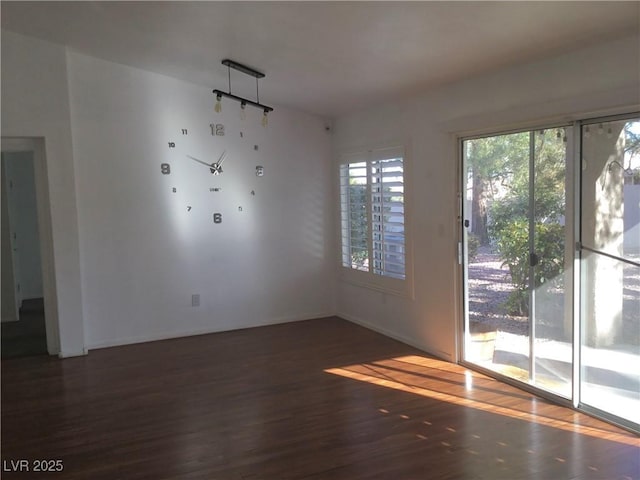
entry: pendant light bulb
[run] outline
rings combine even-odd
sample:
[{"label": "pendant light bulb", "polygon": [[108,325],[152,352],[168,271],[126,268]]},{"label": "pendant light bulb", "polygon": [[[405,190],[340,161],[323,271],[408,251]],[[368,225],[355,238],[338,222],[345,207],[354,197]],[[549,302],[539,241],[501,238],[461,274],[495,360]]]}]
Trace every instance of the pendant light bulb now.
[{"label": "pendant light bulb", "polygon": [[607,138],[611,139],[613,136],[612,129],[609,125],[607,132]]},{"label": "pendant light bulb", "polygon": [[263,115],[262,119],[262,123],[261,121],[263,127],[267,127],[268,123],[268,111],[266,110],[265,109]]},{"label": "pendant light bulb", "polygon": [[604,124],[599,124],[598,129],[598,134],[602,134],[604,132],[603,125]]},{"label": "pendant light bulb", "polygon": [[222,108],[221,107],[221,103],[222,97],[219,93],[216,98],[216,103],[214,109],[216,113],[220,113]]},{"label": "pendant light bulb", "polygon": [[241,120],[245,120],[246,118],[246,102],[241,102],[241,109],[240,116]]},{"label": "pendant light bulb", "polygon": [[587,126],[585,126],[584,134],[585,138],[589,138],[590,136],[590,128],[587,124]]}]

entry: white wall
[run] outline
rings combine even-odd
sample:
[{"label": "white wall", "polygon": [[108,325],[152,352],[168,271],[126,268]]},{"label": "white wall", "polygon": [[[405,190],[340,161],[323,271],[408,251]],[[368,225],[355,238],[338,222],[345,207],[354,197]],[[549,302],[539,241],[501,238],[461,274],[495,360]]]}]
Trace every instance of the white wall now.
[{"label": "white wall", "polygon": [[[215,118],[210,90],[139,70],[93,59],[32,38],[2,31],[2,136],[44,137],[53,241],[62,355],[80,354],[86,345],[97,346],[243,327],[337,313],[447,358],[456,358],[457,278],[456,247],[456,132],[493,129],[606,109],[614,111],[639,103],[637,36],[457,83],[421,96],[338,118],[333,132],[333,158],[344,149],[404,141],[412,171],[410,180],[414,187],[408,198],[414,239],[415,300],[409,300],[338,282],[337,305],[332,303],[332,286],[339,257],[332,247],[337,234],[336,171],[331,171],[330,141],[319,118],[276,108],[267,130],[260,129],[256,110],[248,109],[246,137],[240,140],[237,104],[225,104],[221,121],[228,127],[225,146],[216,138],[191,136],[184,145],[178,131],[206,128]],[[221,145],[230,152],[219,184],[224,190],[208,196],[207,188],[215,185],[207,171],[185,170],[170,176],[160,175],[160,162],[181,166],[187,152],[200,157],[218,153]],[[222,225],[213,225],[209,218],[186,215],[186,202],[224,214]],[[265,178],[257,179],[252,173],[256,165],[265,165]],[[172,139],[186,148],[172,152],[165,145]],[[201,295],[201,307],[190,307],[192,292]],[[183,197],[168,190],[180,180],[179,191],[191,195]]]},{"label": "white wall", "polygon": [[[53,242],[51,259],[42,259],[56,280],[49,290],[52,294],[45,294],[45,310],[53,309],[53,314],[47,314],[48,319],[59,323],[60,338],[52,352],[59,349],[61,355],[66,356],[82,354],[84,350],[84,341],[76,201],[75,174],[73,164],[65,50],[57,46],[28,37],[2,30],[2,137],[44,137],[46,164],[42,167],[46,174],[49,200]],[[52,339],[48,328],[48,342]]]},{"label": "white wall", "polygon": [[[15,278],[20,287],[20,296],[22,300],[27,299],[42,298],[43,294],[40,248],[37,214],[37,202],[35,186],[35,174],[33,152],[8,152],[3,155],[7,182],[11,182],[12,188],[7,188],[8,206],[8,212],[11,225],[15,234],[14,245],[17,250],[15,254],[17,256]],[[8,187],[7,183],[3,187]]]},{"label": "white wall", "polygon": [[[241,122],[238,102],[224,101],[222,114],[215,114],[211,89],[75,53],[68,53],[68,63],[80,239],[83,303],[87,346],[95,347],[261,325],[333,314],[331,137],[326,133],[322,119],[276,107],[265,130],[259,123],[263,112],[247,107],[247,118]],[[226,149],[223,174],[216,178],[203,166],[186,158],[187,154],[212,163]],[[225,137],[211,137],[210,123],[225,124]],[[171,164],[171,175],[161,175],[160,163]],[[213,224],[212,212],[222,212],[223,224]],[[200,307],[191,307],[191,294],[200,294]],[[264,178],[254,175],[257,164],[265,167]],[[210,186],[223,188],[220,192],[209,192]],[[172,140],[177,148],[167,147]]]},{"label": "white wall", "polygon": [[342,281],[338,284],[337,311],[339,315],[401,339],[446,359],[455,360],[457,353],[456,331],[459,305],[456,248],[458,226],[456,221],[457,153],[457,134],[463,132],[497,130],[551,119],[570,119],[585,113],[607,110],[618,111],[640,104],[640,38],[634,36],[570,53],[558,52],[558,56],[534,63],[511,68],[444,87],[421,96],[345,116],[335,122],[334,159],[346,149],[403,140],[407,147],[413,186],[407,197],[414,237],[415,300],[411,300],[368,290]]}]

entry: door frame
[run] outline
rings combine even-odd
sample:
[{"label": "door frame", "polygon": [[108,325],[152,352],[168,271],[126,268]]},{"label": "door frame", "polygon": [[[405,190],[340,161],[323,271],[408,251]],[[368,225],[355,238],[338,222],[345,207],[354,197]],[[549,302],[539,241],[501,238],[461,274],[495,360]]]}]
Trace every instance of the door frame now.
[{"label": "door frame", "polygon": [[43,288],[47,350],[50,355],[58,355],[60,351],[60,340],[57,292],[54,257],[52,225],[49,190],[47,179],[47,170],[44,137],[2,137],[1,152],[32,152],[34,165],[36,198],[37,204],[37,220],[40,237],[41,269]]}]

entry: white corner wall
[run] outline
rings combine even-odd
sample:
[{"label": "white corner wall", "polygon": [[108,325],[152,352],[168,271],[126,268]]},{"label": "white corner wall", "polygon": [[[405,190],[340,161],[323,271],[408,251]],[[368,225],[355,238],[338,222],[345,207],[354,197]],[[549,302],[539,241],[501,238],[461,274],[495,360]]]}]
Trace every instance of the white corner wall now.
[{"label": "white corner wall", "polygon": [[[560,52],[553,58],[503,70],[438,89],[424,95],[344,116],[334,123],[334,160],[343,151],[352,148],[403,140],[407,148],[411,171],[410,185],[407,197],[410,227],[413,231],[414,300],[380,293],[339,280],[337,289],[337,311],[338,315],[392,336],[449,360],[457,360],[457,324],[460,300],[458,295],[459,271],[456,255],[457,233],[457,137],[463,133],[505,129],[553,119],[570,119],[593,112],[617,112],[637,108],[640,103],[640,38],[636,35],[569,53]],[[334,164],[334,184],[337,184],[337,166]],[[337,205],[333,212],[337,220],[339,210]]]},{"label": "white corner wall", "polygon": [[[79,224],[83,302],[87,344],[90,348],[270,324],[333,314],[331,141],[321,118],[276,107],[265,130],[260,123],[262,112],[248,106],[245,121],[240,119],[240,104],[225,100],[221,114],[215,114],[212,90],[156,74],[69,52],[68,65]],[[223,175],[213,176],[205,166],[188,159],[187,154],[211,163],[226,149]],[[225,136],[211,136],[210,123],[224,123]],[[170,163],[172,174],[162,175],[160,163]],[[191,306],[193,293],[200,295],[200,306]],[[214,224],[212,214],[222,213],[222,224]],[[255,176],[256,165],[264,166],[264,177]],[[176,148],[169,149],[168,142],[176,142]]]},{"label": "white corner wall", "polygon": [[[2,57],[1,89],[2,103],[2,137],[35,137],[44,139],[45,149],[47,182],[52,226],[53,248],[53,259],[47,259],[46,265],[54,265],[55,285],[51,285],[52,297],[57,300],[53,306],[59,327],[59,353],[63,356],[81,355],[85,352],[77,218],[75,178],[72,150],[65,49],[36,39],[2,30]],[[45,305],[49,302],[45,294]]]}]

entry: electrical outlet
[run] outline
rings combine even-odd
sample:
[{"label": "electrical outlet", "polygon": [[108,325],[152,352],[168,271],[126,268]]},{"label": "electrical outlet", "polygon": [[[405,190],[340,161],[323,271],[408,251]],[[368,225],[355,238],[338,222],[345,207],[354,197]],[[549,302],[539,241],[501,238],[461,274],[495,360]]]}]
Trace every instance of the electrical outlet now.
[{"label": "electrical outlet", "polygon": [[198,294],[192,294],[192,298],[191,302],[193,308],[194,307],[200,306],[200,295]]}]

